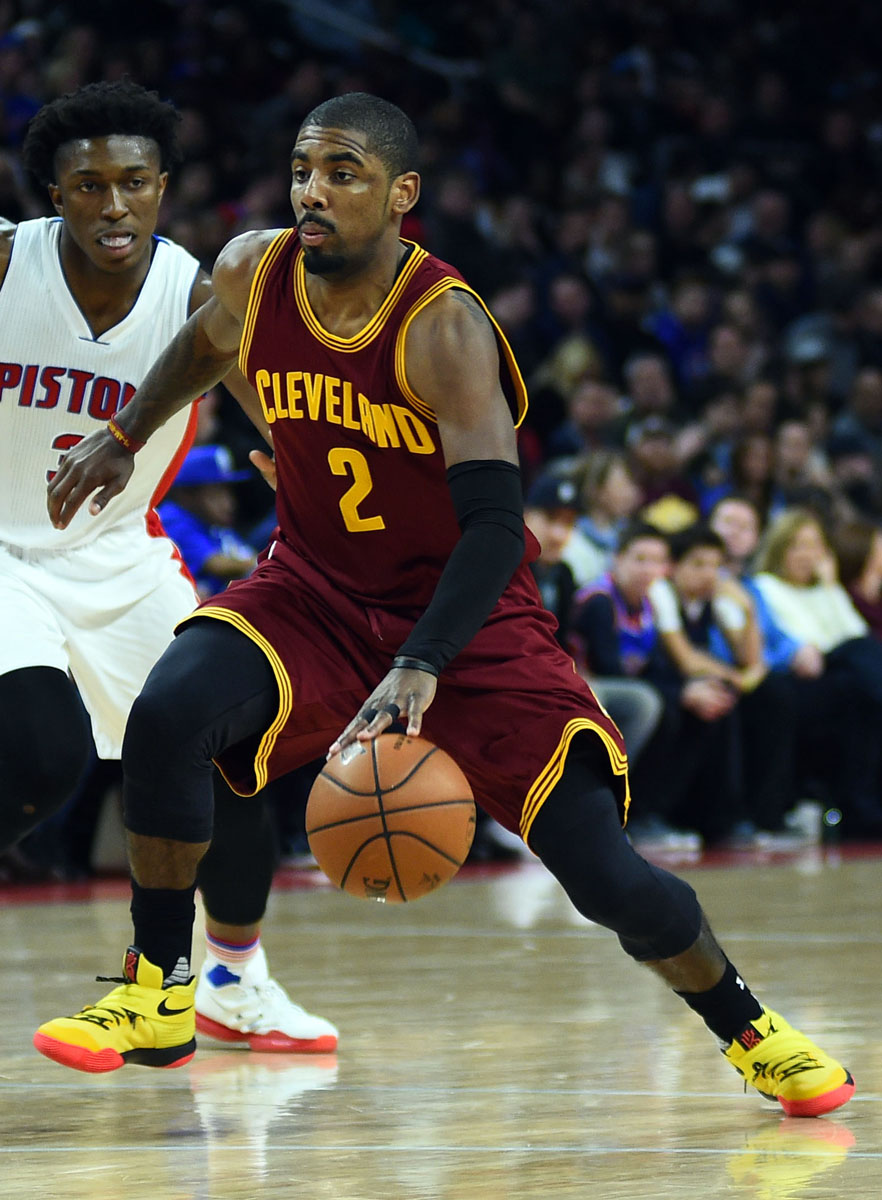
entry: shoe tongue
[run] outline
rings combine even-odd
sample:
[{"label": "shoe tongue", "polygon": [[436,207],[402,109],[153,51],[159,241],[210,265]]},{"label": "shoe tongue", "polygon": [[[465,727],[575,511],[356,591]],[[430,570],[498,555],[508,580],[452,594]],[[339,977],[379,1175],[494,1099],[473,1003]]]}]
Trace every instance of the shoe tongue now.
[{"label": "shoe tongue", "polygon": [[759,1044],[764,1039],[765,1035],[751,1022],[746,1025],[736,1039],[738,1043],[744,1050],[749,1051]]},{"label": "shoe tongue", "polygon": [[138,964],[141,957],[141,953],[136,947],[130,946],[125,953],[123,967],[123,973],[126,979],[131,983],[135,983],[137,979]]}]

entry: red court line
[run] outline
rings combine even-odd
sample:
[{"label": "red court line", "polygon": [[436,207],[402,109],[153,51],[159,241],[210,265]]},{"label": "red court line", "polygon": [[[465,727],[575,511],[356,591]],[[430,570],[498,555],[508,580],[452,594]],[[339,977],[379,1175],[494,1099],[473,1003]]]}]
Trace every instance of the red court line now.
[{"label": "red court line", "polygon": [[[800,861],[833,866],[843,861],[882,858],[882,841],[804,847],[794,850],[770,850],[754,849],[675,852],[644,850],[644,857],[674,871],[708,868],[729,868],[792,864]],[[8,906],[73,903],[108,899],[127,900],[130,896],[128,877],[115,874],[74,882],[21,882],[0,885],[0,904]],[[314,868],[281,867],[276,874],[273,887],[277,891],[328,889],[334,887],[320,871]],[[531,869],[537,864],[517,860],[513,862],[465,865],[448,887],[518,872],[525,866]]]}]

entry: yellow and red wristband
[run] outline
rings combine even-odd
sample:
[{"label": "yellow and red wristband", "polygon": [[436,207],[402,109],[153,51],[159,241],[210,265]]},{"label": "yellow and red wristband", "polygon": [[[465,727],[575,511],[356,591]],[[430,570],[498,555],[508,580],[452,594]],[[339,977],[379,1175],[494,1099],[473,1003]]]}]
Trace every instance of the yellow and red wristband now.
[{"label": "yellow and red wristband", "polygon": [[128,451],[133,454],[142,449],[145,443],[134,438],[118,425],[113,416],[107,423],[107,428],[114,438]]}]

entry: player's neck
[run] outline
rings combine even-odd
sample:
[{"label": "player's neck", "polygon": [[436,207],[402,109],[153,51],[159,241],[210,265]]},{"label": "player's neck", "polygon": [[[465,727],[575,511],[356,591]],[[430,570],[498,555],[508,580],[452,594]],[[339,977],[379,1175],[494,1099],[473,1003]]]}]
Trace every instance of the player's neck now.
[{"label": "player's neck", "polygon": [[146,254],[128,269],[115,273],[100,270],[74,243],[63,238],[60,249],[60,258],[66,281],[73,297],[96,337],[120,323],[134,306],[150,267],[150,255]]},{"label": "player's neck", "polygon": [[326,331],[338,337],[352,337],[361,331],[377,313],[391,291],[400,269],[400,264],[408,250],[397,237],[388,248],[384,246],[364,268],[348,276],[337,278],[306,274],[306,293],[315,317]]}]

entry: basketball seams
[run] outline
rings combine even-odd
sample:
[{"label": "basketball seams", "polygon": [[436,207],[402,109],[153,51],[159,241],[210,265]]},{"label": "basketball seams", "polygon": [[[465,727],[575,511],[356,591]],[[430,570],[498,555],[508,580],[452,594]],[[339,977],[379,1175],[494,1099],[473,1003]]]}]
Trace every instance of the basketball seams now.
[{"label": "basketball seams", "polygon": [[[387,806],[383,809],[383,815],[395,816],[411,812],[422,812],[430,809],[447,808],[461,806],[473,807],[474,802],[471,798],[434,801],[421,804],[409,804],[394,808]],[[307,828],[306,832],[308,836],[359,821],[370,820],[377,820],[377,812],[365,812],[354,816],[342,817],[336,820]],[[353,792],[352,795],[368,797],[373,793],[365,792]]]},{"label": "basketball seams", "polygon": [[418,738],[385,735],[371,740],[350,760],[330,764],[317,775],[307,806],[307,834],[319,865],[337,886],[360,898],[398,902],[414,901],[447,882],[466,860],[474,831],[475,806],[467,778],[444,751]]}]

